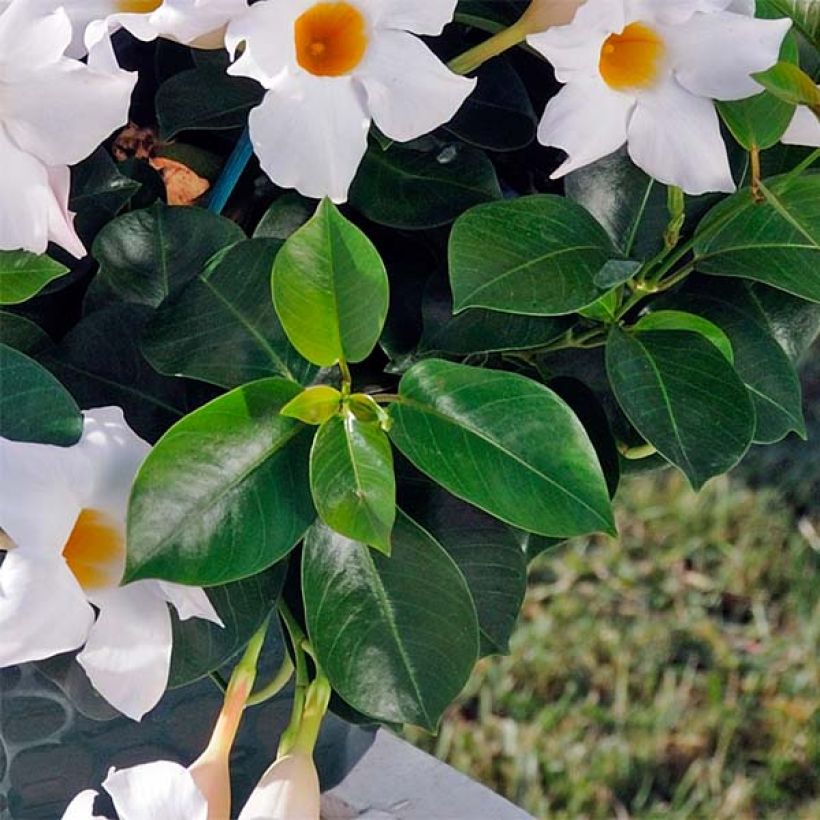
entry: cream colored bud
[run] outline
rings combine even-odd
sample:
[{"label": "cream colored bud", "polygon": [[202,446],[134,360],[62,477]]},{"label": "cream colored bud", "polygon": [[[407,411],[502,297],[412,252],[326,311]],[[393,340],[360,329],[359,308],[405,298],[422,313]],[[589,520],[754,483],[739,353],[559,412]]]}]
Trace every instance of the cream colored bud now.
[{"label": "cream colored bud", "polygon": [[318,775],[311,755],[301,751],[295,750],[275,762],[263,775],[240,814],[238,820],[320,820],[320,789]]},{"label": "cream colored bud", "polygon": [[540,32],[554,26],[566,25],[572,21],[578,8],[583,4],[584,0],[534,0],[521,18],[521,22],[529,34]]}]

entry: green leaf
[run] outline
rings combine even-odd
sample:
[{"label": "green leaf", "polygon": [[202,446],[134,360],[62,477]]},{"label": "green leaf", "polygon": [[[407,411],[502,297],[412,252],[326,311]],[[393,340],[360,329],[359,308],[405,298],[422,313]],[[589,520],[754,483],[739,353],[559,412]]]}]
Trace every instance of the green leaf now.
[{"label": "green leaf", "polygon": [[243,648],[275,607],[280,595],[286,575],[287,563],[281,562],[265,572],[233,583],[208,589],[207,594],[223,623],[222,627],[200,618],[193,618],[183,621],[173,618],[173,648],[169,677],[169,687],[174,688],[189,684],[220,668]]},{"label": "green leaf", "polygon": [[7,311],[0,310],[0,342],[21,352],[32,355],[49,347],[53,344],[51,338],[34,322],[20,315]]},{"label": "green leaf", "polygon": [[643,315],[634,326],[634,330],[639,331],[662,330],[681,330],[699,333],[715,345],[730,363],[734,363],[734,355],[731,341],[724,331],[717,325],[702,316],[680,310],[659,310]]},{"label": "green leaf", "polygon": [[596,274],[593,280],[597,287],[606,290],[613,288],[625,283],[635,275],[641,267],[641,263],[633,260],[626,260],[614,259],[607,262]]},{"label": "green leaf", "polygon": [[613,533],[614,525],[605,481],[595,451],[582,425],[564,401],[545,387],[519,375],[464,366],[437,360],[426,360],[412,367],[400,382],[401,401],[389,407],[394,423],[389,436],[404,455],[417,467],[456,496],[517,527],[544,535],[567,536],[602,530]]},{"label": "green leaf", "polygon": [[374,547],[389,555],[391,550],[390,536],[396,513],[396,493],[392,454],[389,440],[377,423],[361,422],[350,413],[328,419],[317,432],[310,455],[310,480],[314,503],[321,519],[336,532]]},{"label": "green leaf", "polygon": [[792,105],[820,106],[820,90],[810,76],[805,73],[796,65],[790,62],[779,61],[769,70],[752,75],[756,81],[762,85],[772,94]]},{"label": "green leaf", "polygon": [[308,388],[291,400],[281,411],[282,415],[297,419],[307,424],[316,425],[321,425],[333,416],[339,413],[342,405],[342,393],[335,388],[327,385],[317,385]]},{"label": "green leaf", "polygon": [[182,131],[195,130],[221,130],[245,127],[249,110],[261,102],[265,92],[257,82],[246,78],[230,76],[220,66],[202,66],[198,68],[179,72],[162,84],[157,93],[155,102],[161,140],[169,140]]},{"label": "green leaf", "polygon": [[721,284],[721,288],[678,295],[674,302],[719,326],[729,339],[733,349],[735,369],[749,390],[755,409],[756,419],[754,441],[764,443],[777,442],[792,430],[805,437],[806,429],[802,411],[800,385],[793,366],[786,353],[772,335],[767,318],[746,283],[729,281]]},{"label": "green leaf", "polygon": [[463,576],[449,556],[430,535],[401,513],[394,529],[393,554],[388,558],[317,523],[306,536],[302,562],[302,585],[308,632],[318,660],[336,692],[356,709],[376,719],[396,723],[412,723],[434,731],[443,712],[467,681],[478,654],[478,631],[475,609]]},{"label": "green leaf", "polygon": [[765,317],[768,330],[780,345],[793,363],[797,363],[804,356],[820,333],[820,305],[808,302],[776,289],[759,284],[754,284],[749,291]]},{"label": "green leaf", "polygon": [[18,304],[26,301],[41,291],[46,285],[70,272],[68,268],[45,255],[37,255],[24,251],[0,251],[0,304],[5,305]]},{"label": "green leaf", "polygon": [[501,192],[493,165],[482,151],[459,144],[449,145],[428,153],[394,145],[386,151],[371,146],[362,163],[350,191],[350,203],[367,218],[379,224],[402,229],[419,229],[436,227],[448,224],[467,209],[475,205],[501,198]]},{"label": "green leaf", "polygon": [[820,302],[820,173],[808,173],[796,179],[780,177],[768,181],[763,189],[765,201],[759,203],[754,201],[748,190],[741,190],[712,209],[698,227],[694,249],[696,269],[701,273],[756,280],[809,300]]},{"label": "green leaf", "polygon": [[0,372],[2,376],[2,390],[0,394],[0,436],[17,441],[66,446],[76,443],[81,436],[83,423],[81,412],[73,398],[51,374],[28,356],[4,344],[0,344]]},{"label": "green leaf", "polygon": [[754,431],[754,410],[747,390],[731,365],[717,347],[698,333],[674,330],[627,333],[616,327],[611,330],[606,351],[607,369],[612,387],[620,406],[639,433],[667,459],[682,470],[696,490],[711,477],[727,471],[741,459],[751,443]]},{"label": "green leaf", "polygon": [[285,557],[315,518],[308,481],[309,428],[280,415],[281,408],[299,392],[299,386],[276,377],[245,385],[218,398],[181,420],[161,438],[142,466],[135,480],[129,509],[127,579],[155,578],[199,586],[217,585],[253,575]]},{"label": "green leaf", "polygon": [[272,203],[259,222],[254,232],[254,238],[267,238],[278,239],[283,241],[287,239],[313,216],[315,209],[315,202],[293,191],[288,191]]},{"label": "green leaf", "polygon": [[564,198],[550,195],[538,195],[475,207],[456,222],[451,235],[449,249],[450,278],[453,291],[455,313],[470,307],[482,307],[504,312],[546,316],[572,313],[596,301],[602,294],[594,282],[594,277],[606,263],[618,253],[604,230],[583,208]]},{"label": "green leaf", "polygon": [[269,298],[271,266],[282,243],[271,240],[257,239],[239,242],[211,260],[203,272],[160,306],[149,323],[142,341],[142,349],[147,359],[162,373],[187,376],[229,388],[264,377],[278,375],[303,383],[309,381],[317,370],[296,352],[287,339]]},{"label": "green leaf", "polygon": [[100,266],[99,279],[126,301],[155,307],[201,272],[210,258],[217,252],[245,238],[244,233],[234,222],[200,208],[167,206],[157,202],[150,208],[125,214],[110,222],[97,236],[92,251]]},{"label": "green leaf", "polygon": [[305,358],[321,366],[331,366],[341,361],[360,362],[370,354],[377,342],[386,318],[389,300],[389,287],[385,267],[376,249],[364,233],[346,219],[330,201],[324,199],[311,220],[288,239],[276,258],[273,269],[272,288],[275,307],[290,341]]},{"label": "green leaf", "polygon": [[790,17],[797,27],[816,48],[820,48],[820,0],[769,0],[769,4],[779,11],[781,15]]}]

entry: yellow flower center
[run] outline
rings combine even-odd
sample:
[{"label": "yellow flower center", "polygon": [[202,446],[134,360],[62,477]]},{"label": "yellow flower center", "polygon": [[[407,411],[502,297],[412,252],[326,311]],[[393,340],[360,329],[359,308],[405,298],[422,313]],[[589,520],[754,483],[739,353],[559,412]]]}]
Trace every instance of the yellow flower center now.
[{"label": "yellow flower center", "polygon": [[664,51],[664,43],[661,37],[652,29],[640,22],[635,22],[626,26],[620,34],[613,34],[608,37],[601,48],[599,67],[602,78],[612,89],[621,90],[636,88],[646,88],[652,85],[657,78]]},{"label": "yellow flower center", "polygon": [[79,583],[85,589],[89,589],[116,586],[120,581],[124,566],[125,552],[125,543],[121,527],[106,514],[94,509],[82,509],[62,553],[63,557]]},{"label": "yellow flower center", "polygon": [[116,5],[120,13],[150,13],[159,8],[162,4],[163,0],[117,0]]},{"label": "yellow flower center", "polygon": [[356,7],[346,2],[319,2],[306,11],[296,20],[294,29],[297,61],[302,68],[316,76],[341,76],[353,70],[364,57],[368,43],[365,18]]}]

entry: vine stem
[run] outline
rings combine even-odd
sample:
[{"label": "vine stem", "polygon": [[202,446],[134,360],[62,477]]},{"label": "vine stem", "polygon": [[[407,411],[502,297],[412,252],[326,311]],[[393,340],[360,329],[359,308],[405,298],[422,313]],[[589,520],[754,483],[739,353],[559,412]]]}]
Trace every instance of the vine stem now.
[{"label": "vine stem", "polygon": [[278,751],[278,757],[285,755],[293,746],[299,734],[310,680],[304,646],[307,641],[306,635],[285,601],[280,599],[278,609],[289,635],[294,653],[296,675],[295,680],[295,687],[290,722],[281,736]]},{"label": "vine stem", "polygon": [[289,655],[285,651],[285,656],[281,665],[275,676],[264,686],[257,691],[251,694],[247,699],[246,706],[251,707],[259,705],[274,697],[281,692],[293,676],[295,667]]},{"label": "vine stem", "polygon": [[523,42],[530,31],[522,19],[510,26],[498,32],[487,40],[466,51],[449,62],[448,66],[454,73],[462,75],[467,74],[475,70],[488,60]]}]

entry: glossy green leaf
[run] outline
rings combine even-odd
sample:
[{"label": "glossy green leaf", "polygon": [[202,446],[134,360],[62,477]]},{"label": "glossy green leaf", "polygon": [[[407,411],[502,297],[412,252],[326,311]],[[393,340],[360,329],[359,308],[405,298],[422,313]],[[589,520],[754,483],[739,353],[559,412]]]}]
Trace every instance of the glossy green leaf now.
[{"label": "glossy green leaf", "polygon": [[0,344],[0,369],[2,385],[0,392],[0,436],[17,441],[67,446],[77,443],[81,435],[83,422],[80,409],[69,393],[49,372],[28,356],[4,344]]},{"label": "glossy green leaf", "polygon": [[448,224],[466,210],[478,204],[501,198],[501,192],[493,165],[483,152],[465,145],[455,144],[424,152],[393,144],[387,151],[371,146],[364,158],[350,192],[350,203],[371,221],[394,228],[415,229],[430,228]]},{"label": "glossy green leaf", "polygon": [[806,353],[815,339],[820,335],[820,305],[803,300],[779,290],[756,283],[749,289],[752,297],[764,315],[768,330],[780,345],[793,363],[797,363]]},{"label": "glossy green leaf", "polygon": [[401,401],[389,407],[394,423],[389,435],[394,443],[413,464],[458,497],[515,526],[548,536],[568,536],[597,531],[613,532],[614,526],[605,480],[592,445],[582,425],[564,401],[547,388],[522,376],[428,359],[412,367],[400,382]]},{"label": "glossy green leaf", "polygon": [[721,283],[721,287],[677,296],[674,302],[719,326],[730,341],[733,349],[735,368],[750,392],[756,413],[755,441],[768,443],[780,440],[792,430],[805,437],[806,431],[802,408],[800,384],[794,368],[786,353],[772,335],[767,318],[745,282],[730,281]]},{"label": "glossy green leaf", "polygon": [[562,197],[547,195],[539,195],[480,206],[469,211],[456,222],[451,235],[449,249],[450,278],[456,312],[472,307],[481,307],[504,312],[546,316],[571,313],[596,301],[603,294],[594,283],[594,276],[617,252],[603,228],[581,207]]},{"label": "glossy green leaf", "polygon": [[254,232],[254,238],[265,238],[278,239],[283,241],[287,239],[313,216],[315,209],[315,202],[293,191],[285,193],[271,204],[259,222]]},{"label": "glossy green leaf", "polygon": [[[281,562],[269,570],[233,583],[208,589],[207,593],[215,609],[223,622],[223,627],[200,618],[193,618],[183,621],[178,618],[173,619],[173,648],[168,685],[173,688],[189,684],[220,668],[242,649],[276,606],[285,580],[287,563]],[[276,628],[271,624],[270,631]]]},{"label": "glossy green leaf", "polygon": [[641,267],[641,263],[633,260],[616,260],[609,260],[596,274],[593,280],[597,287],[608,290],[617,286],[623,284],[636,275]]},{"label": "glossy green leaf", "polygon": [[634,326],[634,330],[639,331],[662,330],[681,330],[699,333],[715,345],[730,363],[734,363],[734,355],[731,341],[724,331],[717,325],[702,316],[680,310],[659,310],[643,315]]},{"label": "glossy green leaf", "polygon": [[711,477],[727,471],[741,459],[752,441],[755,422],[754,410],[747,390],[732,366],[716,346],[699,334],[689,331],[669,330],[628,333],[614,327],[610,333],[606,351],[607,369],[612,387],[621,407],[638,432],[666,458],[686,474],[693,487],[698,488]]},{"label": "glossy green leaf", "polygon": [[715,207],[698,226],[694,251],[696,269],[702,273],[756,280],[812,301],[820,302],[820,173],[808,173],[793,181],[782,176],[766,182],[763,202],[755,202],[747,190],[741,190]]},{"label": "glossy green leaf", "polygon": [[386,317],[389,300],[389,289],[386,271],[378,252],[364,233],[346,219],[329,200],[324,200],[311,220],[289,238],[277,256],[273,267],[272,288],[275,307],[290,341],[305,358],[321,366],[331,366],[342,360],[358,363],[368,356],[378,341]]},{"label": "glossy green leaf", "polygon": [[291,400],[281,411],[282,415],[297,419],[307,424],[320,425],[341,411],[342,393],[335,388],[328,385],[317,385],[308,388]]},{"label": "glossy green leaf", "polygon": [[37,255],[24,251],[0,251],[0,304],[7,305],[25,302],[41,291],[46,285],[68,273],[70,269],[45,255]]},{"label": "glossy green leaf", "polygon": [[52,339],[37,324],[26,318],[12,312],[0,310],[0,342],[21,352],[32,355],[45,349],[52,345]]},{"label": "glossy green leaf", "polygon": [[328,419],[317,432],[310,455],[310,480],[314,503],[321,519],[336,532],[374,547],[388,555],[391,550],[390,536],[396,513],[396,494],[391,445],[386,435],[377,423],[359,421],[351,412]]},{"label": "glossy green leaf", "polygon": [[317,370],[296,352],[287,339],[269,298],[270,270],[281,243],[273,240],[256,239],[237,243],[213,259],[203,272],[160,306],[149,323],[141,345],[146,358],[161,372],[171,375],[184,375],[229,388],[264,377],[278,375],[303,383],[311,379]]},{"label": "glossy green leaf", "polygon": [[93,255],[100,264],[99,279],[123,300],[155,307],[201,272],[210,258],[219,251],[245,238],[244,233],[235,223],[201,208],[187,207],[171,207],[158,203],[149,208],[125,214],[108,223],[98,235],[93,246]]},{"label": "glossy green leaf", "polygon": [[797,27],[816,48],[820,49],[820,2],[816,0],[769,0],[770,5],[779,11],[781,15],[791,17]]},{"label": "glossy green leaf", "polygon": [[478,654],[478,627],[475,609],[466,582],[452,559],[429,534],[401,513],[394,529],[392,556],[386,557],[317,523],[306,535],[302,564],[302,585],[308,632],[317,658],[336,692],[357,710],[381,721],[416,724],[433,732],[445,708],[466,683]]},{"label": "glossy green leaf", "polygon": [[801,105],[816,106],[820,105],[820,90],[812,79],[796,65],[790,62],[779,61],[776,65],[766,71],[752,75],[755,80],[780,99],[793,105]]},{"label": "glossy green leaf", "polygon": [[315,517],[308,482],[309,428],[280,415],[280,409],[300,391],[297,385],[275,377],[245,385],[218,398],[181,420],[162,437],[141,467],[134,484],[129,509],[127,579],[153,578],[208,587],[254,575],[287,555]]}]

